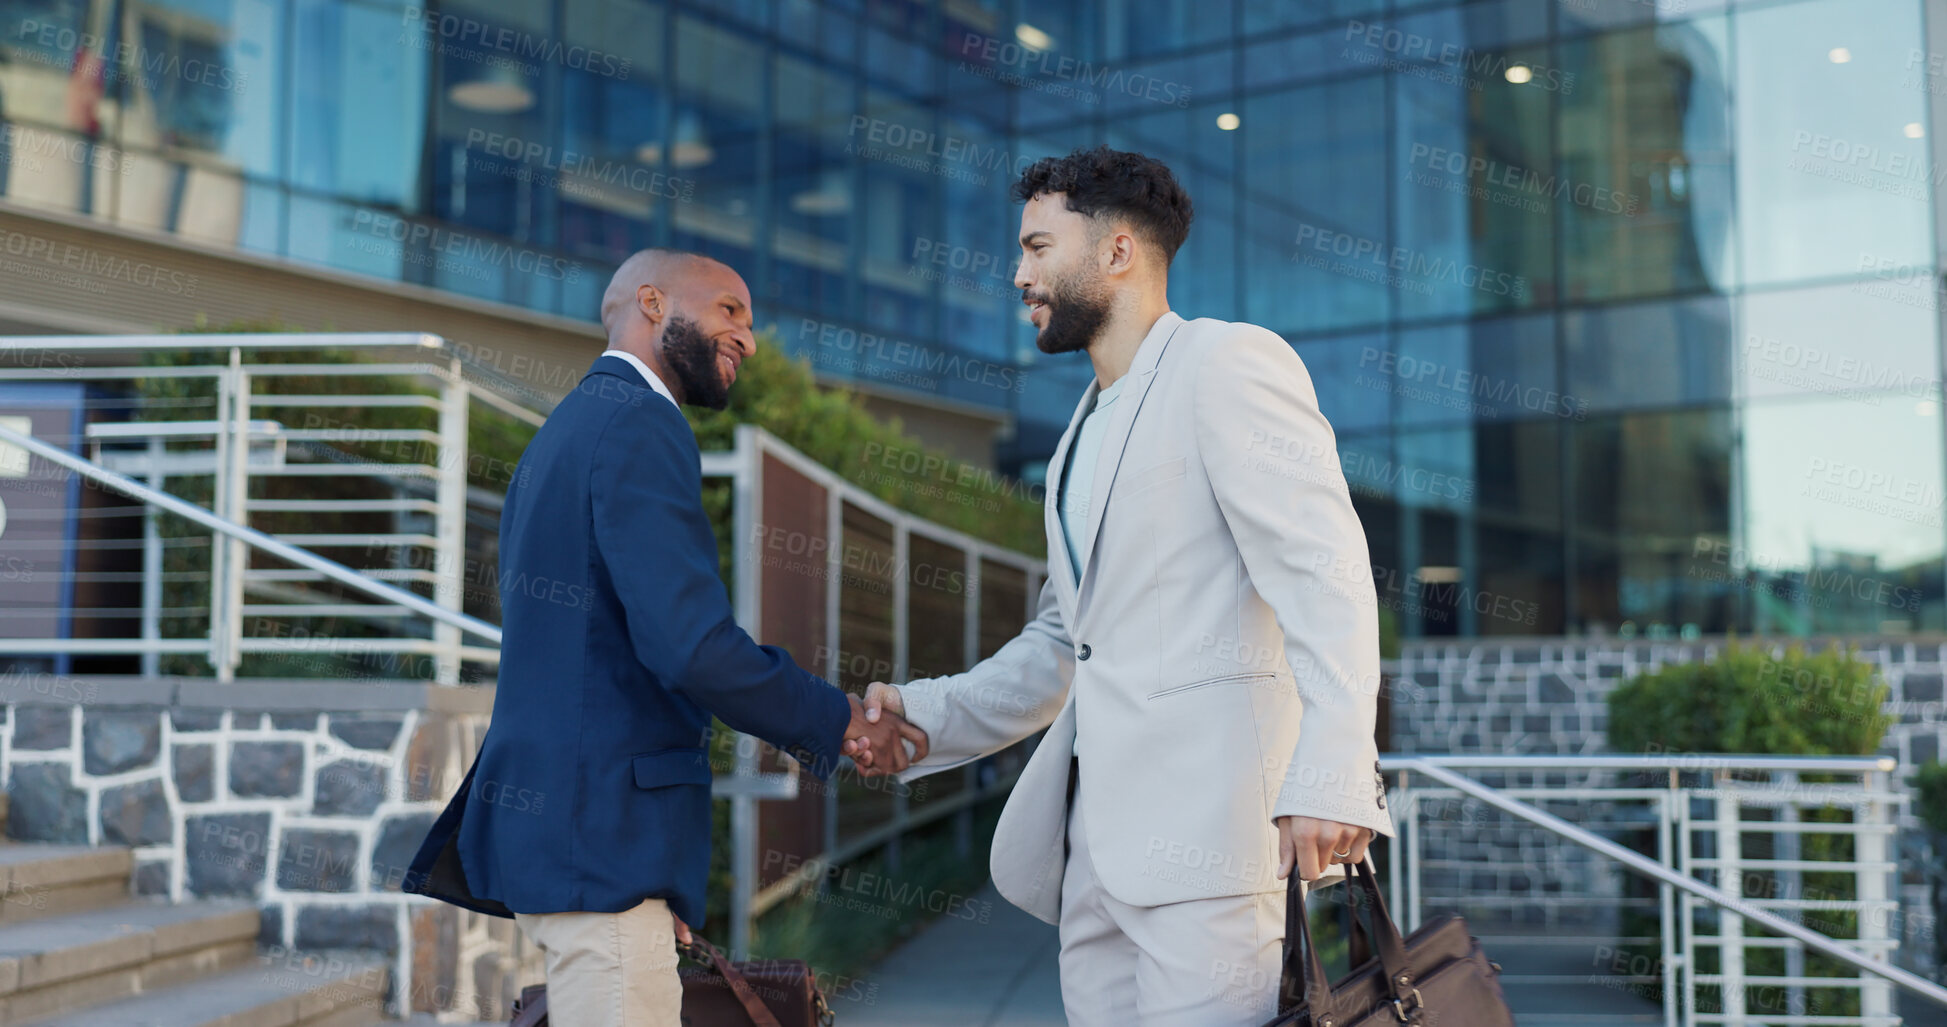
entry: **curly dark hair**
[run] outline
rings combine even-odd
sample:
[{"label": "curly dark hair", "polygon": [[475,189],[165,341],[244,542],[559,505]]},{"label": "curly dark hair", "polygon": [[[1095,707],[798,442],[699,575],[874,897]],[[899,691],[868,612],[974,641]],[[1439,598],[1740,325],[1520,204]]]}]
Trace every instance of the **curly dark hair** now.
[{"label": "curly dark hair", "polygon": [[1128,218],[1147,239],[1162,249],[1166,267],[1186,238],[1193,215],[1192,201],[1165,164],[1140,153],[1113,150],[1099,145],[1092,149],[1078,149],[1064,157],[1046,157],[1029,166],[1011,189],[1013,200],[1024,203],[1036,196],[1049,193],[1064,193],[1066,209],[1089,217],[1110,214]]}]

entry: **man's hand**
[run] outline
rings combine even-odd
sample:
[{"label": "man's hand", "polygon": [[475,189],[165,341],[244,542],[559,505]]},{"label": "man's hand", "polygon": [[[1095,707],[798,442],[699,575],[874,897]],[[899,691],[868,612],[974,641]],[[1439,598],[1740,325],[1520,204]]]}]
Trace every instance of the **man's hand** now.
[{"label": "man's hand", "polygon": [[685,944],[693,944],[693,938],[691,930],[683,920],[672,911],[671,913],[676,941]]},{"label": "man's hand", "polygon": [[1362,861],[1373,834],[1372,829],[1304,816],[1285,816],[1276,818],[1280,839],[1280,865],[1277,877],[1284,880],[1292,871],[1295,863],[1300,879],[1309,882],[1321,877],[1326,867],[1333,863],[1354,864]]},{"label": "man's hand", "polygon": [[[877,724],[886,713],[891,714],[901,739],[913,743],[914,749],[910,761],[916,762],[925,758],[929,749],[929,739],[925,731],[906,721],[902,695],[897,687],[876,680],[869,685],[864,700],[866,721]],[[904,752],[903,744],[899,749]]]},{"label": "man's hand", "polygon": [[[906,770],[913,759],[922,758],[926,751],[925,734],[905,721],[903,716],[881,717],[875,708],[871,713],[856,695],[847,695],[852,708],[852,718],[846,730],[843,753],[852,757],[864,776],[878,776]],[[910,756],[904,744],[905,739],[916,741],[916,754]]]}]

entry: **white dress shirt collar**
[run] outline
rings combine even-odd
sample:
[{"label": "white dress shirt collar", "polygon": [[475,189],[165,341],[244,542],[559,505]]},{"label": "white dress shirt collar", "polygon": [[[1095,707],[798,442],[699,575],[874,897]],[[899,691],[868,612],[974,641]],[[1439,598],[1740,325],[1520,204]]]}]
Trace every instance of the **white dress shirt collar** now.
[{"label": "white dress shirt collar", "polygon": [[606,356],[618,357],[626,361],[640,373],[650,388],[680,407],[663,381],[637,356],[619,349],[608,349],[601,355]]}]

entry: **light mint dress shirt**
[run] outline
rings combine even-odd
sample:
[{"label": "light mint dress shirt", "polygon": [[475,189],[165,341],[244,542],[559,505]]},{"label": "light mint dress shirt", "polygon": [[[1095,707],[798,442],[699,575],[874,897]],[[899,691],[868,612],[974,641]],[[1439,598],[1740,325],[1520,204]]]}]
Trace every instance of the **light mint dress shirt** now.
[{"label": "light mint dress shirt", "polygon": [[[1128,375],[1098,392],[1094,404],[1084,416],[1062,472],[1062,485],[1059,497],[1059,514],[1067,544],[1067,554],[1079,585],[1091,501],[1094,497],[1094,478],[1098,455],[1108,426],[1108,413]],[[1079,732],[1074,753],[1079,756]]]}]

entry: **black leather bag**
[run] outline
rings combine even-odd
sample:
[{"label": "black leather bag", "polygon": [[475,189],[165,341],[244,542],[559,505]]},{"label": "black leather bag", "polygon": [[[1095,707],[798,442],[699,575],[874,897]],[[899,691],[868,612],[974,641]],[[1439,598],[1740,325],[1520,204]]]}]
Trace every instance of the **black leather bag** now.
[{"label": "black leather bag", "polygon": [[1404,939],[1387,913],[1369,854],[1363,862],[1348,867],[1348,879],[1341,889],[1355,905],[1353,921],[1357,926],[1359,897],[1370,912],[1371,926],[1352,948],[1356,955],[1362,939],[1373,955],[1338,982],[1328,982],[1304,913],[1305,885],[1294,872],[1290,879],[1278,1014],[1263,1027],[1376,1027],[1393,1024],[1408,1027],[1514,1027],[1515,1020],[1498,983],[1499,966],[1491,962],[1458,914],[1439,914]]},{"label": "black leather bag", "polygon": [[[700,969],[679,969],[683,990],[681,1017],[685,1027],[830,1027],[835,1018],[803,960],[766,960],[732,963],[716,948],[695,935],[693,944],[677,943],[677,952],[703,965]],[[513,1005],[511,1027],[549,1027],[546,984],[526,986]]]}]

